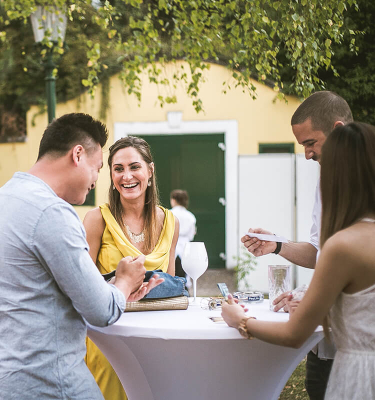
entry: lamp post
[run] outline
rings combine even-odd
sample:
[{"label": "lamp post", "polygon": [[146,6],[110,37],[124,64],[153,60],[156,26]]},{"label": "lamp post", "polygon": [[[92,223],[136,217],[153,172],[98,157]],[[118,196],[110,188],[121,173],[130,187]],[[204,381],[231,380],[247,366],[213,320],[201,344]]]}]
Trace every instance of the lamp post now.
[{"label": "lamp post", "polygon": [[52,47],[47,49],[47,59],[45,65],[45,72],[46,92],[48,116],[48,124],[55,118],[56,100],[55,77],[53,73],[56,66],[53,60],[53,48],[60,38],[64,42],[67,23],[67,18],[65,13],[61,10],[57,8],[51,7],[46,8],[41,6],[37,6],[37,10],[31,15],[31,20],[35,41],[37,43],[42,42],[46,36],[52,43]]}]

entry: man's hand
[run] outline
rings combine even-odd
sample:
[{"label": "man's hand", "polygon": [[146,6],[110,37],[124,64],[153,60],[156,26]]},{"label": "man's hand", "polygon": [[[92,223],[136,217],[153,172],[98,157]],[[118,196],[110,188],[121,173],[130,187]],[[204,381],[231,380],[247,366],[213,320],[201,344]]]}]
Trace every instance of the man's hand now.
[{"label": "man's hand", "polygon": [[274,311],[277,312],[281,309],[282,309],[286,312],[292,314],[300,303],[300,300],[294,300],[293,298],[293,294],[289,291],[282,294],[276,298],[273,302],[274,306],[275,306]]},{"label": "man's hand", "polygon": [[293,300],[288,303],[288,311],[285,311],[290,313],[291,316],[297,308],[300,303],[300,300]]},{"label": "man's hand", "polygon": [[127,299],[131,293],[135,292],[140,289],[144,279],[146,270],[144,266],[145,256],[141,255],[134,259],[132,257],[128,256],[120,260],[116,270],[116,279],[114,285],[120,289],[124,294]]},{"label": "man's hand", "polygon": [[127,300],[128,301],[137,301],[141,299],[146,295],[155,287],[164,282],[164,278],[159,278],[159,275],[155,274],[150,279],[148,282],[143,282],[141,286],[135,292],[131,293]]},{"label": "man's hand", "polygon": [[[276,242],[262,241],[257,238],[252,238],[246,235],[241,238],[241,241],[250,253],[257,257],[264,255],[269,254],[276,250],[276,246],[277,246]],[[261,228],[251,229],[251,228],[247,231],[253,233],[268,234],[272,234],[272,233]]]}]

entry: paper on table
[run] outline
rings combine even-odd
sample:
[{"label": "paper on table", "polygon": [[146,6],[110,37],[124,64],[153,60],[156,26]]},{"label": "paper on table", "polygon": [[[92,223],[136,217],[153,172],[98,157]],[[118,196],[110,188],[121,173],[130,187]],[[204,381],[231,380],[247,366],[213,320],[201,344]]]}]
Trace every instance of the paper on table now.
[{"label": "paper on table", "polygon": [[286,238],[279,236],[267,234],[258,234],[256,233],[246,232],[245,235],[252,237],[258,238],[260,240],[267,241],[282,242],[287,243],[288,241]]},{"label": "paper on table", "polygon": [[226,323],[222,317],[209,317],[209,319],[216,323],[221,323],[225,324]]}]

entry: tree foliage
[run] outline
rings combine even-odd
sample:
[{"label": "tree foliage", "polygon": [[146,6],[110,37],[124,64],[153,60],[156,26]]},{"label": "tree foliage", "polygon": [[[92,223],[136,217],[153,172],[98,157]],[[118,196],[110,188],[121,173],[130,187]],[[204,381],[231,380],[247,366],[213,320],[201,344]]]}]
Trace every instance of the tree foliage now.
[{"label": "tree foliage", "polygon": [[358,0],[359,12],[355,12],[351,11],[347,13],[345,22],[349,29],[357,32],[357,38],[356,40],[358,48],[356,52],[351,52],[347,50],[348,38],[345,39],[342,46],[334,45],[332,48],[334,54],[332,58],[332,63],[338,74],[337,76],[330,71],[322,70],[319,74],[320,78],[325,82],[325,87],[329,90],[333,90],[347,100],[352,110],[354,119],[375,125],[375,28],[374,24],[375,12],[375,2],[366,0]]},{"label": "tree foliage", "polygon": [[[45,75],[44,65],[46,56],[47,45],[37,46],[34,41],[30,20],[22,18],[10,21],[5,27],[6,39],[0,43],[0,141],[13,141],[22,139],[26,132],[25,115],[31,104],[40,106],[41,112],[45,112],[46,102],[45,85],[44,81]],[[56,82],[57,101],[62,102],[75,98],[79,99],[79,95],[87,90],[82,83],[89,73],[87,53],[88,49],[87,44],[88,39],[105,44],[107,40],[107,34],[98,28],[93,20],[96,15],[96,11],[91,5],[83,3],[78,11],[72,11],[72,17],[75,23],[69,23],[64,48],[56,45],[54,58],[58,68],[58,78]],[[120,70],[117,60],[117,56],[103,45],[101,54],[105,64],[101,73],[102,90],[106,90],[108,86],[108,77]],[[105,110],[106,103],[108,96],[102,96],[102,110]],[[5,11],[3,7],[0,11],[0,16],[4,16]]]},{"label": "tree foliage", "polygon": [[[322,84],[318,74],[320,68],[331,69],[332,45],[343,43],[346,34],[351,34],[344,23],[345,10],[351,5],[355,4],[355,0],[278,0],[123,0],[95,2],[101,6],[94,8],[90,1],[80,0],[1,0],[2,10],[0,36],[3,48],[9,49],[7,38],[8,30],[14,20],[29,25],[28,19],[38,4],[53,7],[57,6],[65,10],[69,17],[67,39],[76,25],[85,24],[94,30],[92,37],[88,34],[85,41],[87,61],[84,77],[78,72],[82,82],[93,94],[102,74],[108,69],[108,57],[112,59],[120,72],[120,76],[129,94],[141,95],[140,73],[146,71],[151,82],[161,85],[175,86],[179,81],[184,84],[196,110],[201,111],[202,105],[199,95],[199,88],[204,76],[203,71],[209,67],[209,61],[224,62],[232,71],[233,82],[255,97],[255,88],[251,83],[250,77],[257,76],[259,80],[271,79],[274,83],[274,88],[280,97],[283,84],[280,72],[284,64],[293,70],[292,89],[295,94],[305,97]],[[166,62],[174,62],[184,59],[190,67],[189,72],[179,67],[170,82],[162,77],[162,69]],[[175,95],[159,97],[160,103],[176,101]],[[43,44],[48,47],[53,46],[47,36]],[[63,53],[61,43],[56,52]],[[231,82],[225,82],[224,86],[230,86]],[[24,57],[30,54],[28,48]],[[68,57],[68,51],[63,58]]]},{"label": "tree foliage", "polygon": [[[345,37],[341,44],[332,44],[332,55],[331,62],[333,68],[321,68],[318,72],[318,76],[324,83],[321,88],[334,91],[347,100],[352,110],[354,119],[375,125],[375,27],[373,22],[375,17],[375,3],[367,0],[357,0],[359,12],[356,7],[350,7],[345,15],[345,25],[352,33]],[[282,57],[281,51],[281,62],[284,66],[281,71],[282,80],[284,81],[285,93],[294,94],[293,89],[288,86],[293,81],[293,72]],[[352,40],[355,34],[356,39],[355,44]],[[350,51],[350,47],[354,47],[354,51]]]}]

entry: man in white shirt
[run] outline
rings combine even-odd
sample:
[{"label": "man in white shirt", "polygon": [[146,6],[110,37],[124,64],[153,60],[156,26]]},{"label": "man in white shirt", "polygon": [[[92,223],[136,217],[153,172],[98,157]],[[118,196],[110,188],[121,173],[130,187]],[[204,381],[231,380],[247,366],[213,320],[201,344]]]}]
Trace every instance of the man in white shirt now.
[{"label": "man in white shirt", "polygon": [[[313,94],[304,101],[297,109],[292,117],[291,122],[293,133],[299,143],[305,147],[305,158],[320,162],[321,149],[327,137],[336,126],[345,124],[353,121],[352,113],[346,101],[335,93],[328,91],[321,91]],[[310,242],[290,242],[286,243],[266,242],[244,236],[241,240],[250,253],[256,256],[260,256],[272,253],[278,254],[294,264],[309,268],[315,268],[316,260],[319,252],[320,240],[321,208],[320,185],[318,184],[316,190],[314,207],[312,217],[314,222],[310,230]],[[311,400],[323,400],[335,352],[335,346],[323,340],[308,354],[306,368],[306,388]],[[275,312],[282,308],[287,312],[292,304],[296,307],[296,302],[292,303],[292,296],[287,293],[280,297]],[[260,228],[248,230],[251,232],[262,233],[271,233]]]},{"label": "man in white shirt", "polygon": [[170,201],[172,208],[171,210],[174,216],[178,218],[180,226],[178,242],[177,242],[175,255],[176,255],[175,271],[175,275],[178,276],[185,277],[185,273],[182,268],[181,264],[181,260],[185,245],[189,242],[192,241],[196,233],[196,218],[191,212],[187,210],[189,198],[187,192],[183,190],[173,190],[170,195]]}]

